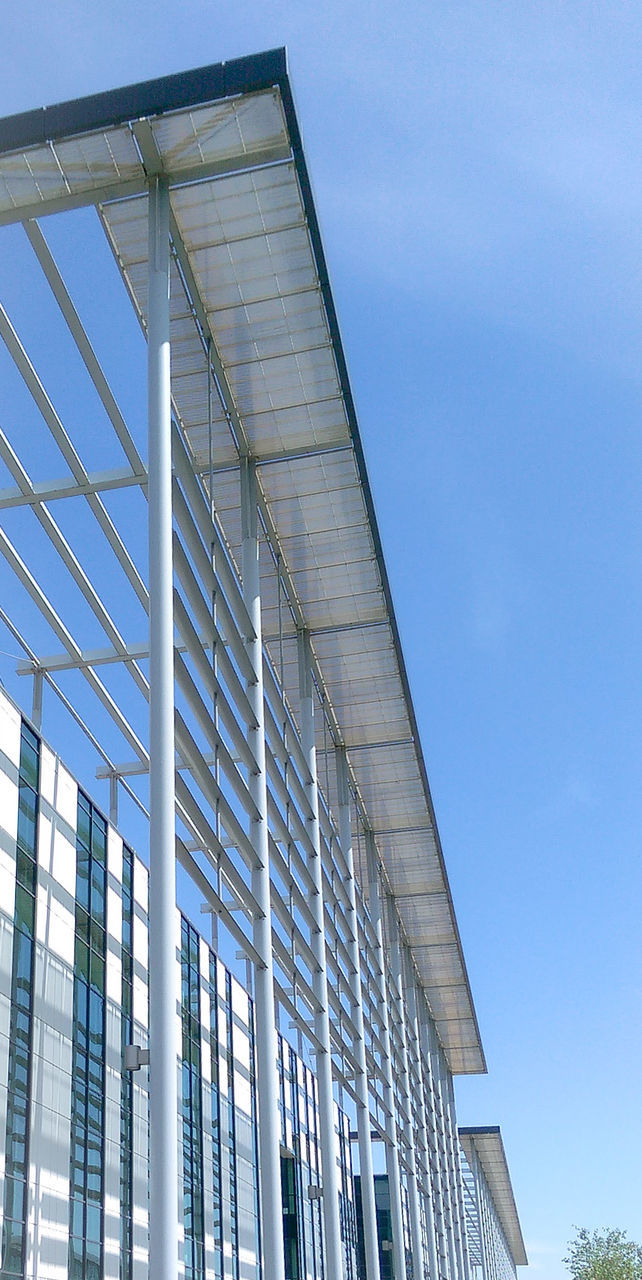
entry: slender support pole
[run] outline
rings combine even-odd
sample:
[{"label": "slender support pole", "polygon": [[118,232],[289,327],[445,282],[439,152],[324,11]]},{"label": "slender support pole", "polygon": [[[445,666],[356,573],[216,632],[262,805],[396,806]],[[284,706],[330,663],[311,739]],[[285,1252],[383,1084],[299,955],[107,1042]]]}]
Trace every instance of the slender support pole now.
[{"label": "slender support pole", "polygon": [[461,1257],[462,1275],[465,1280],[470,1280],[470,1264],[465,1224],[465,1218],[461,1162],[457,1126],[454,1087],[452,1076],[449,1070],[445,1067],[445,1076],[449,1122],[449,1129],[451,1142],[456,1203],[457,1211],[456,1219],[457,1223],[456,1236]]},{"label": "slender support pole", "polygon": [[393,1251],[393,1270],[395,1280],[407,1280],[404,1240],[400,1166],[397,1133],[396,1110],[391,1057],[390,1025],[386,984],[386,967],[383,942],[381,890],[377,856],[373,833],[366,830],[366,846],[369,887],[369,907],[376,938],[376,964],[379,974],[379,985],[381,1008],[381,1038],[383,1045],[384,1103],[387,1113],[386,1167],[389,1186]]},{"label": "slender support pole", "polygon": [[480,1216],[480,1228],[482,1240],[482,1268],[485,1280],[496,1280],[496,1271],[492,1235],[488,1212],[485,1179],[477,1153],[475,1151],[476,1169],[476,1177]]},{"label": "slender support pole", "polygon": [[44,674],[41,668],[35,667],[33,673],[32,721],[36,730],[40,731],[42,727],[43,689],[43,678]]},{"label": "slender support pole", "polygon": [[424,997],[420,999],[418,1010],[420,1041],[425,1071],[424,1084],[427,1101],[426,1113],[429,1146],[432,1153],[436,1172],[432,1187],[435,1212],[435,1235],[439,1262],[437,1275],[445,1277],[448,1273],[448,1245],[446,1233],[446,1215],[440,1153],[440,1131],[437,1113],[438,1102],[434,1082],[431,1042],[428,1025],[431,1017]]},{"label": "slender support pole", "polygon": [[419,1086],[419,1093],[417,1104],[421,1141],[425,1155],[427,1184],[424,1197],[428,1250],[429,1272],[430,1280],[439,1280],[439,1271],[436,1242],[435,1222],[431,1180],[430,1151],[424,1092],[424,1061],[421,1049],[416,985],[409,953],[404,953],[406,975],[405,989],[409,1018],[409,1050],[414,1060]]},{"label": "slender support pole", "polygon": [[352,829],[346,753],[344,748],[336,748],[336,768],[339,804],[338,809],[339,833],[341,848],[348,870],[347,884],[348,904],[349,951],[352,968],[352,990],[353,996],[352,1013],[357,1035],[357,1068],[355,1078],[355,1089],[357,1097],[357,1128],[359,1152],[362,1207],[366,1268],[366,1280],[380,1280],[380,1274],[369,1099],[362,993]]},{"label": "slender support pole", "polygon": [[483,1220],[481,1178],[481,1171],[480,1164],[477,1152],[473,1145],[472,1155],[473,1159],[472,1167],[478,1222],[482,1276],[482,1280],[489,1280],[487,1255],[485,1235],[485,1224]]},{"label": "slender support pole", "polygon": [[250,793],[259,816],[251,821],[250,836],[258,864],[252,875],[252,892],[261,909],[261,917],[254,922],[253,943],[263,962],[255,968],[254,1002],[256,1025],[258,1131],[260,1178],[262,1273],[267,1280],[284,1280],[285,1272],[281,1189],[279,1091],[272,949],[268,823],[266,779],[261,607],[256,482],[255,468],[249,460],[241,461],[242,562],[243,598],[255,634],[246,638],[246,648],[256,679],[246,687],[255,723],[249,727],[248,742],[256,765],[249,778]]},{"label": "slender support pole", "polygon": [[463,1225],[461,1220],[460,1167],[456,1134],[454,1106],[454,1098],[450,1074],[444,1057],[443,1050],[439,1049],[438,1057],[446,1146],[446,1152],[449,1175],[449,1186],[454,1244],[456,1253],[458,1275],[461,1280],[468,1280],[463,1239]]},{"label": "slender support pole", "polygon": [[149,184],[148,366],[149,460],[150,708],[150,837],[149,926],[150,1058],[150,1274],[157,1280],[176,1280],[178,1272],[178,1183],[177,1008],[175,852],[173,614],[171,416],[169,314],[169,193],[167,185],[158,177]]},{"label": "slender support pole", "polygon": [[[386,895],[388,926],[388,935],[394,995],[397,1008],[398,1029],[401,1042],[401,1076],[400,1085],[408,1117],[413,1118],[413,1101],[410,1080],[407,1032],[404,999],[402,953],[396,909],[391,895]],[[418,1280],[423,1280],[425,1274],[423,1242],[415,1145],[416,1135],[413,1129],[408,1136],[408,1204],[410,1223],[411,1247],[413,1263],[413,1276]]]},{"label": "slender support pole", "polygon": [[459,1273],[455,1235],[455,1221],[448,1144],[447,1122],[440,1056],[440,1049],[434,1024],[430,1018],[426,1024],[430,1043],[430,1056],[438,1126],[439,1152],[442,1192],[442,1203],[444,1210],[444,1224],[448,1251],[449,1273],[451,1280],[463,1280]]},{"label": "slender support pole", "polygon": [[314,729],[314,691],[308,633],[301,630],[298,637],[299,679],[301,710],[301,731],[303,752],[308,766],[308,777],[305,787],[311,817],[307,824],[313,851],[310,861],[310,870],[314,888],[311,904],[315,923],[311,944],[316,963],[312,986],[319,1005],[315,1013],[315,1033],[322,1047],[316,1056],[317,1078],[319,1097],[319,1125],[323,1195],[322,1200],[325,1243],[325,1275],[333,1280],[341,1280],[344,1270],[341,1238],[335,1119],[325,944],[324,905],[318,801],[317,768]]}]

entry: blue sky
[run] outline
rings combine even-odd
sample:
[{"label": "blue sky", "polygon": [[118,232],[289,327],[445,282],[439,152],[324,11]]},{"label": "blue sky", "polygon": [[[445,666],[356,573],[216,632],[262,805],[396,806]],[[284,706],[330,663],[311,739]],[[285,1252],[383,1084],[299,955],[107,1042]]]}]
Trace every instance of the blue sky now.
[{"label": "blue sky", "polygon": [[[0,115],[286,43],[428,768],[489,1067],[488,1077],[457,1082],[461,1122],[502,1124],[532,1270],[546,1280],[561,1280],[563,1251],[574,1225],[622,1227],[642,1241],[640,1166],[640,927],[642,538],[640,534],[642,337],[642,6],[634,3],[458,2],[243,3],[107,3],[27,1],[3,7],[0,52]],[[0,260],[0,298],[17,287],[11,262]]]}]

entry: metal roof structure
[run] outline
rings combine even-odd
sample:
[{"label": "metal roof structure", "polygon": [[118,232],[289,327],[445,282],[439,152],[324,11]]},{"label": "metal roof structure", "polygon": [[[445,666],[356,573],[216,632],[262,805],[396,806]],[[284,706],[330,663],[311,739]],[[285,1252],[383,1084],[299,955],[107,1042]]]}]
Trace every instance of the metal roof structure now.
[{"label": "metal roof structure", "polygon": [[[270,545],[261,543],[264,638],[286,693],[297,684],[296,636],[303,628],[309,634],[316,681],[334,743],[344,745],[364,827],[371,831],[452,1073],[478,1073],[486,1067],[430,793],[311,189],[283,49],[278,50],[0,120],[0,226],[22,221],[100,395],[128,464],[117,477],[93,482],[51,406],[7,318],[0,317],[0,330],[69,467],[68,495],[85,494],[140,602],[144,602],[145,587],[98,494],[121,483],[145,490],[146,468],[103,379],[36,220],[75,209],[95,207],[143,331],[147,320],[147,192],[150,177],[161,172],[170,186],[172,261],[171,324],[173,410],[187,458],[214,502],[222,541],[233,564],[240,569],[239,469],[243,458],[257,462],[259,511]],[[106,706],[104,687],[96,673],[105,655],[93,662],[41,601],[36,601],[69,655]],[[4,446],[2,456],[19,488],[0,494],[0,504],[45,502],[46,485],[36,493],[23,466]],[[100,617],[116,656],[135,666],[140,655],[127,649],[126,628]],[[38,592],[4,534],[0,548],[33,598]],[[96,615],[98,589],[78,566],[73,572]],[[324,752],[323,726],[319,723],[317,748]],[[59,483],[51,499],[68,496]]]},{"label": "metal roof structure", "polygon": [[473,1150],[477,1156],[488,1185],[515,1266],[527,1266],[528,1262],[500,1130],[499,1126],[479,1127],[460,1127],[458,1131],[460,1143],[469,1164],[473,1164]]}]

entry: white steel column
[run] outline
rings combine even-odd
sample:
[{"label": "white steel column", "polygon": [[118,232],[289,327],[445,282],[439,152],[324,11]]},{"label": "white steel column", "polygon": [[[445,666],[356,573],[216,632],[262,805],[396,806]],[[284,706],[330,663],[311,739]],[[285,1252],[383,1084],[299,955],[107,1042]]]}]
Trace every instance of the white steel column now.
[{"label": "white steel column", "polygon": [[478,1223],[482,1276],[482,1280],[489,1280],[486,1251],[485,1232],[485,1226],[483,1221],[482,1208],[482,1195],[480,1183],[481,1173],[480,1164],[476,1148],[473,1143],[472,1148],[473,1165],[472,1167],[475,1192]]},{"label": "white steel column", "polygon": [[150,1274],[157,1280],[176,1280],[178,1272],[178,1130],[176,982],[175,791],[172,519],[172,482],[169,304],[169,190],[164,180],[154,177],[149,186],[148,341],[148,413],[149,455],[148,497],[150,633],[150,773],[149,988],[150,1011]]},{"label": "white steel column", "polygon": [[442,1178],[442,1204],[446,1209],[444,1221],[448,1250],[449,1269],[451,1280],[463,1280],[459,1273],[456,1243],[452,1188],[448,1150],[447,1122],[442,1084],[440,1050],[435,1027],[430,1018],[426,1024],[429,1040],[434,1095],[437,1107],[439,1156]]},{"label": "white steel column", "polygon": [[457,1125],[454,1086],[451,1072],[446,1067],[446,1085],[448,1100],[449,1123],[454,1169],[455,1187],[457,1207],[457,1232],[460,1245],[462,1266],[462,1273],[466,1280],[470,1280],[470,1264],[467,1235],[466,1236],[463,1184],[460,1149]]},{"label": "white steel column", "polygon": [[311,816],[307,824],[313,851],[310,861],[310,870],[314,886],[314,892],[311,905],[315,921],[311,942],[317,966],[313,978],[313,987],[318,1006],[315,1016],[315,1033],[322,1047],[316,1054],[317,1079],[319,1099],[319,1128],[322,1176],[322,1199],[325,1245],[325,1275],[333,1280],[340,1280],[343,1275],[343,1255],[341,1239],[335,1122],[325,943],[324,904],[318,801],[316,752],[314,729],[314,696],[309,639],[307,632],[301,630],[298,635],[299,679],[301,707],[301,728],[302,746],[309,773],[305,788]]},{"label": "white steel column", "polygon": [[380,978],[381,1024],[384,1055],[383,1067],[384,1075],[384,1103],[388,1114],[387,1121],[386,1165],[390,1198],[391,1222],[393,1241],[393,1270],[395,1280],[407,1280],[403,1225],[400,1167],[397,1134],[396,1112],[391,1057],[389,1013],[386,986],[386,969],[383,940],[381,890],[378,862],[373,833],[366,830],[366,845],[369,887],[369,909],[376,936],[376,963]]},{"label": "white steel column", "polygon": [[422,1280],[425,1274],[422,1230],[415,1146],[416,1135],[413,1124],[413,1102],[410,1080],[408,1053],[408,1042],[405,1013],[402,955],[398,921],[393,898],[387,893],[386,899],[391,970],[398,1013],[398,1026],[401,1043],[401,1088],[404,1098],[406,1113],[411,1126],[411,1131],[408,1136],[408,1200],[413,1268],[413,1277],[417,1280]]},{"label": "white steel column", "polygon": [[[437,1175],[433,1191],[438,1209],[439,1225],[435,1224],[440,1276],[448,1276],[449,1270],[450,1252],[446,1226],[446,1208],[444,1202],[444,1189],[442,1183],[442,1173],[440,1153],[440,1130],[437,1112],[438,1098],[434,1075],[432,1056],[432,1042],[429,1025],[431,1016],[424,996],[419,1012],[420,1037],[426,1069],[426,1081],[430,1106],[430,1138],[437,1171]],[[442,1270],[441,1261],[442,1257],[444,1265]]]},{"label": "white steel column", "polygon": [[352,1012],[357,1034],[357,1070],[355,1078],[355,1089],[357,1096],[357,1121],[363,1225],[366,1266],[366,1280],[380,1280],[380,1275],[371,1135],[371,1127],[363,1010],[357,910],[349,784],[345,748],[336,748],[336,766],[339,803],[338,807],[339,835],[341,848],[348,870],[347,888],[349,907],[347,914],[350,936],[348,945],[353,972],[352,977],[353,1003]]},{"label": "white steel column", "polygon": [[426,1193],[424,1197],[429,1259],[429,1270],[430,1280],[438,1280],[439,1276],[431,1176],[430,1151],[424,1092],[424,1058],[421,1051],[421,1047],[415,979],[409,952],[405,951],[406,971],[406,992],[410,1024],[409,1046],[414,1059],[419,1085],[418,1110],[421,1134],[426,1163]]},{"label": "white steel column", "polygon": [[256,679],[246,687],[255,722],[248,730],[248,741],[255,763],[249,782],[250,794],[260,817],[251,820],[250,837],[259,864],[252,874],[252,891],[262,911],[261,917],[254,922],[253,943],[263,963],[255,968],[255,997],[259,1170],[261,1217],[262,1273],[266,1280],[284,1280],[285,1272],[281,1188],[279,1090],[273,971],[265,747],[261,606],[256,483],[255,467],[248,459],[242,459],[241,467],[242,567],[244,600],[255,635],[246,639],[246,648]]},{"label": "white steel column", "polygon": [[487,1280],[496,1280],[492,1244],[487,1202],[486,1195],[485,1179],[478,1156],[475,1150],[476,1164],[476,1174],[478,1191],[480,1215],[480,1224],[482,1240],[483,1269]]},{"label": "white steel column", "polygon": [[439,1051],[439,1066],[447,1148],[447,1154],[450,1170],[450,1180],[453,1229],[460,1280],[468,1280],[467,1261],[463,1236],[460,1163],[456,1130],[452,1081],[443,1051]]}]

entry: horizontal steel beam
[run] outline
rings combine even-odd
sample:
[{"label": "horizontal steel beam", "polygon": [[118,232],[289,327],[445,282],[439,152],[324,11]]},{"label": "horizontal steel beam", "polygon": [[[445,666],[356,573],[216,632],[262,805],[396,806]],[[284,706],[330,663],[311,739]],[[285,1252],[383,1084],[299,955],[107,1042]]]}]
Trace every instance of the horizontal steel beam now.
[{"label": "horizontal steel beam", "polygon": [[[320,457],[332,454],[353,451],[353,445],[352,441],[347,441],[318,445],[303,446],[286,450],[281,450],[266,454],[252,456],[252,463],[259,467],[313,457]],[[209,464],[198,465],[194,468],[199,475],[207,477],[211,472],[215,475],[239,470],[238,460],[218,465],[214,464],[210,470]]]},{"label": "horizontal steel beam", "polygon": [[414,826],[393,828],[377,828],[374,833],[377,839],[384,837],[410,835],[419,834],[434,835],[434,828],[430,825],[418,825]]},{"label": "horizontal steel beam", "polygon": [[[413,745],[415,740],[411,737],[404,737],[404,738],[385,740],[380,740],[372,742],[346,743],[346,749],[350,752],[371,750],[388,749]],[[319,754],[323,754],[323,746],[319,750]],[[378,831],[377,834],[382,834]]]},{"label": "horizontal steel beam", "polygon": [[[389,626],[386,618],[355,623],[350,623],[307,628],[311,639],[356,631],[360,631],[385,627]],[[277,643],[279,639],[278,633],[274,634],[264,634],[264,644]],[[293,632],[284,632],[284,638],[292,637]]]},{"label": "horizontal steel beam", "polygon": [[[9,225],[66,211],[146,195],[148,190],[147,177],[141,166],[141,175],[126,181],[119,180],[79,192],[71,192],[61,196],[44,200],[37,200],[0,212],[0,226]],[[174,188],[215,179],[264,167],[291,162],[291,152],[288,145],[282,144],[277,146],[250,151],[236,157],[194,165],[178,171],[171,171],[166,174],[170,187]]]},{"label": "horizontal steel beam", "polygon": [[92,668],[98,666],[130,660],[139,660],[149,657],[149,645],[127,645],[121,653],[113,648],[81,651],[77,657],[64,653],[34,658],[33,661],[21,661],[16,668],[18,676],[33,675],[35,669],[47,672]]},{"label": "horizontal steel beam", "polygon": [[86,482],[79,483],[71,477],[45,482],[34,482],[32,486],[33,492],[25,494],[20,488],[0,489],[0,509],[5,509],[39,504],[77,496],[84,496],[110,490],[136,486],[146,487],[147,483],[147,472],[134,473],[129,469],[117,469],[109,471],[89,474]]},{"label": "horizontal steel beam", "polygon": [[[137,645],[126,645],[122,651],[109,648],[82,651],[78,659],[63,653],[34,658],[32,661],[22,660],[15,669],[19,676],[32,676],[35,669],[46,672],[80,669],[149,658],[149,646],[147,642]],[[175,645],[175,652],[184,653],[188,651],[186,645]],[[205,651],[211,647],[210,641],[200,640],[202,647]]]},{"label": "horizontal steel beam", "polygon": [[[115,763],[109,766],[99,766],[96,770],[96,779],[105,779],[115,776],[121,777],[146,775],[149,771],[148,763],[132,760],[131,761]],[[215,753],[203,753],[202,759],[205,764],[213,767],[216,763]],[[187,771],[191,767],[178,758],[175,767],[180,770]]]}]

